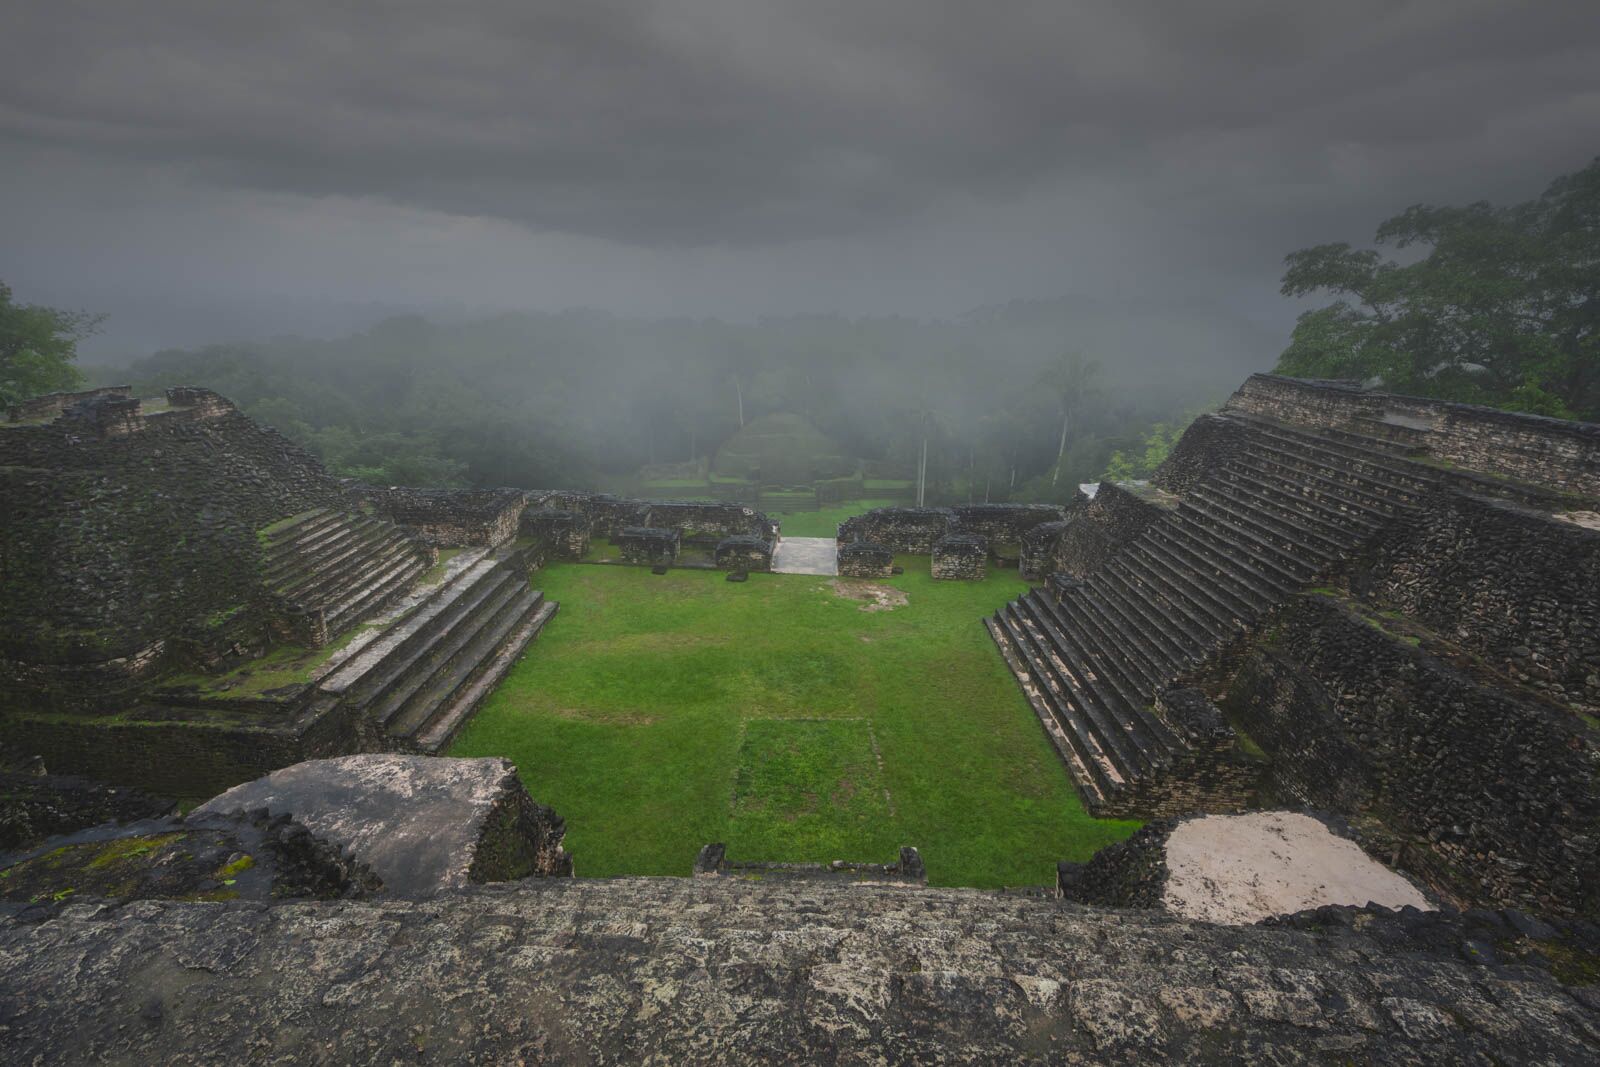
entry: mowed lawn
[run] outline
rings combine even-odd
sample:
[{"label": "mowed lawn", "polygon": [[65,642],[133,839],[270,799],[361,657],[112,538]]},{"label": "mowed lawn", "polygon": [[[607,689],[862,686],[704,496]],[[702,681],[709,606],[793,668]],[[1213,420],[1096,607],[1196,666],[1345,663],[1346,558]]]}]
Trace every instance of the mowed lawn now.
[{"label": "mowed lawn", "polygon": [[989,887],[1051,883],[1058,859],[1083,859],[1138,825],[1088,818],[1060,762],[979,620],[1026,587],[1009,571],[977,583],[931,581],[926,557],[908,557],[905,574],[878,583],[904,594],[905,604],[884,610],[861,610],[871,602],[839,595],[831,578],[751,573],[748,583],[728,583],[721,572],[674,570],[661,577],[636,567],[557,563],[533,578],[562,609],[452,747],[455,756],[503,755],[515,761],[532,795],[567,819],[566,845],[580,875],[687,874],[701,845],[722,840],[736,860],[889,862],[901,844],[918,846],[935,884]]}]

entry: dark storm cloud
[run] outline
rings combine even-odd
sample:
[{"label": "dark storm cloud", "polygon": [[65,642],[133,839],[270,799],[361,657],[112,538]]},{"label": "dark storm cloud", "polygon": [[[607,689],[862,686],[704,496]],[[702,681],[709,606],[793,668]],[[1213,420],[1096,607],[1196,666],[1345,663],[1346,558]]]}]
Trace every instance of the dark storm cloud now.
[{"label": "dark storm cloud", "polygon": [[[333,4],[308,0],[243,5],[201,0],[142,0],[138,3],[23,0],[0,40],[0,124],[11,154],[42,146],[161,164],[217,187],[368,198],[644,245],[753,244],[850,234],[919,219],[953,201],[1011,199],[1062,181],[1108,180],[1175,197],[1221,177],[1223,204],[1296,183],[1383,182],[1419,158],[1431,169],[1481,165],[1484,137],[1583,98],[1592,121],[1599,60],[1592,3],[1232,3],[978,4],[962,2],[827,3],[667,2]],[[1520,167],[1502,166],[1485,184],[1520,177]]]}]

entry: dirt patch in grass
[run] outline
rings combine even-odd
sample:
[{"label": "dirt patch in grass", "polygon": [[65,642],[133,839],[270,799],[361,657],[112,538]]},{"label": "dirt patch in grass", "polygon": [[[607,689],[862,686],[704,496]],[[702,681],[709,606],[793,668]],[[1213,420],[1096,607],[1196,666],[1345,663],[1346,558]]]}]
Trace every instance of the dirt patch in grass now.
[{"label": "dirt patch in grass", "polygon": [[908,595],[901,589],[860,579],[836,578],[831,580],[830,584],[836,596],[863,602],[860,610],[869,612],[886,611],[905,606],[909,603]]}]

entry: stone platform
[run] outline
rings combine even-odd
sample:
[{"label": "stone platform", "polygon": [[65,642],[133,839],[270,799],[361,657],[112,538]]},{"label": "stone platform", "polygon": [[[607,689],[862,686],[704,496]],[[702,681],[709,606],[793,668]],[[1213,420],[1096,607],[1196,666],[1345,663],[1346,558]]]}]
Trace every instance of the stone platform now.
[{"label": "stone platform", "polygon": [[838,575],[837,546],[835,539],[823,537],[785,537],[780,537],[773,556],[772,571],[777,573],[834,576]]},{"label": "stone platform", "polygon": [[1590,986],[1564,986],[1546,970],[1464,952],[1472,930],[1430,917],[1308,915],[1316,929],[1196,925],[1147,912],[1094,910],[1058,901],[969,890],[713,879],[550,879],[468,889],[427,900],[204,904],[144,901],[122,906],[10,907],[0,925],[0,1058],[13,1063],[415,1063],[1378,1063],[1591,1063],[1600,1034],[1600,998]]}]

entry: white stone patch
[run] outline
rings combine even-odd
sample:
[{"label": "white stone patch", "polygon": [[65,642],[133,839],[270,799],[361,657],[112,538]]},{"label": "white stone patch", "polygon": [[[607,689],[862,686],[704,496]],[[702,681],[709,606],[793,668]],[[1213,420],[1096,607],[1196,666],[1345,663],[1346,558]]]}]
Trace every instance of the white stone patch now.
[{"label": "white stone patch", "polygon": [[835,538],[807,537],[780,537],[773,556],[772,570],[777,573],[837,576],[837,544]]},{"label": "white stone patch", "polygon": [[1364,905],[1370,902],[1392,908],[1410,906],[1429,911],[1431,907],[1413,884],[1366,854],[1355,843],[1332,833],[1322,822],[1300,813],[1268,811],[1234,815],[1203,816],[1180,823],[1168,837],[1166,859],[1169,875],[1162,902],[1169,910],[1191,920],[1240,925],[1325,905]]}]

